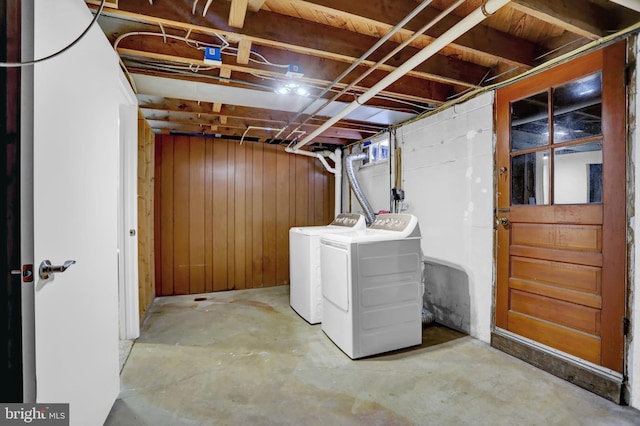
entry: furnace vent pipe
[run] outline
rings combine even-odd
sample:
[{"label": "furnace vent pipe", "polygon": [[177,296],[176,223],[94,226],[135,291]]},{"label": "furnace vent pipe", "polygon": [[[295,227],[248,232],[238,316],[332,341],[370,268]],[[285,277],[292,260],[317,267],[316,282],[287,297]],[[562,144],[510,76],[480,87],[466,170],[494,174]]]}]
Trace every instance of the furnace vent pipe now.
[{"label": "furnace vent pipe", "polygon": [[360,186],[355,173],[353,162],[367,159],[369,154],[362,152],[360,153],[350,154],[345,159],[346,164],[345,167],[350,186],[362,207],[363,207],[367,226],[371,225],[375,220],[375,214],[372,208],[364,194]]},{"label": "furnace vent pipe", "polygon": [[313,139],[321,134],[344,117],[362,105],[417,66],[429,58],[448,45],[502,7],[511,1],[509,0],[488,0],[470,14],[464,18],[395,70],[377,83],[338,113],[303,139],[292,148],[297,150],[313,141]]}]

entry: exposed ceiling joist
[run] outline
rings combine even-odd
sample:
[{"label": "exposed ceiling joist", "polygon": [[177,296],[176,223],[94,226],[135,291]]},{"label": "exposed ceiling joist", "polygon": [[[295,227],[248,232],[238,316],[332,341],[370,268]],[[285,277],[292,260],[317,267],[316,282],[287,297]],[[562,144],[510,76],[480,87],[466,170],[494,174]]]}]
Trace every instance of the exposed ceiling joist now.
[{"label": "exposed ceiling joist", "polygon": [[[420,4],[415,0],[157,0],[110,1],[98,23],[116,48],[131,79],[136,83],[141,108],[156,132],[182,132],[240,139],[244,135],[256,141],[272,141],[273,133],[261,128],[304,128],[301,132],[312,133],[344,105],[348,104],[400,68],[404,71],[414,55],[483,5],[484,0],[433,0],[367,58],[360,57]],[[640,22],[638,0],[512,0],[509,4],[443,47],[427,60],[418,64],[391,85],[361,106],[318,137],[317,143],[339,145],[371,136],[391,125],[456,99],[468,91],[513,77],[547,60]],[[450,7],[451,12],[383,64],[375,64]],[[221,63],[204,63],[204,46],[218,47],[221,53]],[[275,94],[285,84],[304,88],[312,97]],[[353,82],[353,87],[329,104],[329,99]],[[94,12],[99,0],[88,0]],[[375,66],[379,67],[363,78],[359,78]],[[321,93],[324,99],[313,100],[313,96]]]}]

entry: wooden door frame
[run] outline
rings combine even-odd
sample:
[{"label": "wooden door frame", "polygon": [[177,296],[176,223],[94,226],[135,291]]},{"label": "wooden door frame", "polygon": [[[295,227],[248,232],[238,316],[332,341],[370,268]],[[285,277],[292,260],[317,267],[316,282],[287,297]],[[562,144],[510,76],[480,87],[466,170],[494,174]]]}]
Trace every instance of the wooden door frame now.
[{"label": "wooden door frame", "polygon": [[[625,236],[627,227],[626,200],[626,165],[627,133],[626,120],[627,108],[613,108],[614,103],[626,98],[625,73],[617,70],[626,61],[626,42],[622,41],[586,54],[553,69],[501,89],[496,93],[496,134],[498,141],[509,140],[510,126],[498,123],[510,123],[510,113],[507,102],[500,103],[498,99],[501,95],[512,101],[526,97],[571,80],[603,70],[603,111],[615,111],[602,116],[603,133],[607,138],[621,141],[603,154],[605,163],[620,165],[607,170],[607,177],[603,179],[603,191],[609,197],[603,205],[603,235],[612,237],[603,238],[603,253],[607,253],[610,267],[603,269],[602,282],[622,281],[624,285],[613,288],[603,285],[602,294],[603,306],[608,305],[601,320],[617,332],[602,338],[602,363],[605,368],[596,368],[557,351],[506,331],[508,295],[508,286],[498,286],[498,282],[504,282],[509,276],[509,251],[497,249],[509,245],[509,232],[496,227],[496,296],[493,309],[494,319],[492,334],[492,345],[545,370],[618,403],[623,401],[623,387],[626,358],[623,320],[627,301],[627,277]],[[496,217],[509,217],[510,200],[509,173],[500,172],[510,165],[509,150],[500,150],[496,145],[497,194],[504,194],[496,200]]]}]

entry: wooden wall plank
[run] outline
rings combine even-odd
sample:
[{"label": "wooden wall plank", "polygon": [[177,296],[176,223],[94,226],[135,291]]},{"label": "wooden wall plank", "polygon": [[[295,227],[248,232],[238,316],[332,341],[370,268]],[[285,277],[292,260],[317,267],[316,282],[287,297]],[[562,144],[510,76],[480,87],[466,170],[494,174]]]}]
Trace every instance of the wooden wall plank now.
[{"label": "wooden wall plank", "polygon": [[326,200],[325,189],[326,184],[326,180],[325,176],[323,172],[323,168],[322,164],[318,162],[314,162],[315,186],[314,190],[316,195],[314,197],[316,201],[314,205],[312,222],[320,224],[324,221],[325,213],[323,206],[323,204]]},{"label": "wooden wall plank", "polygon": [[173,208],[174,184],[173,178],[174,158],[174,141],[172,137],[162,136],[161,192],[161,201],[160,205],[161,211],[161,244],[162,286],[159,293],[163,295],[169,295],[174,294],[174,222]]},{"label": "wooden wall plank", "polygon": [[234,164],[234,204],[233,208],[234,226],[233,230],[234,248],[234,289],[242,289],[246,288],[246,276],[245,271],[246,263],[245,259],[246,251],[246,187],[246,145],[241,145],[233,143],[235,153]]},{"label": "wooden wall plank", "polygon": [[185,136],[179,136],[175,138],[174,151],[174,186],[173,205],[174,227],[173,238],[174,260],[174,294],[189,294],[190,268],[189,225],[190,215],[189,217],[190,206],[189,202],[190,162],[189,150],[190,150],[189,138]]},{"label": "wooden wall plank", "polygon": [[288,283],[288,278],[289,268],[287,263],[289,258],[288,247],[289,216],[290,212],[289,204],[290,200],[289,194],[290,190],[289,167],[290,154],[278,151],[276,155],[276,168],[277,172],[276,181],[276,270],[275,285]]},{"label": "wooden wall plank", "polygon": [[276,149],[272,146],[264,146],[263,195],[263,286],[273,286],[276,282],[276,255],[277,251],[276,246],[276,194],[277,190],[276,177],[277,172],[276,163]]},{"label": "wooden wall plank", "polygon": [[245,154],[245,219],[244,264],[245,282],[246,288],[254,288],[253,269],[253,221],[254,223],[253,214],[253,151],[258,144],[253,143],[244,144]]},{"label": "wooden wall plank", "polygon": [[299,161],[296,161],[295,176],[296,187],[295,190],[295,226],[308,223],[308,215],[309,205],[308,201],[309,197],[309,175],[310,163],[305,156],[296,156]]},{"label": "wooden wall plank", "polygon": [[204,293],[205,289],[205,236],[204,232],[205,226],[205,139],[198,137],[190,137],[189,142],[189,217],[188,227],[189,233],[189,286],[188,293],[193,294]]},{"label": "wooden wall plank", "polygon": [[213,286],[214,278],[214,255],[213,251],[214,243],[214,219],[213,202],[214,186],[213,165],[214,167],[213,155],[214,139],[205,139],[205,203],[204,220],[205,256],[205,292],[212,292],[214,288]]},{"label": "wooden wall plank", "polygon": [[163,285],[158,295],[185,294],[288,284],[289,278],[289,229],[293,226],[325,225],[330,222],[334,206],[323,205],[333,202],[331,189],[326,187],[332,180],[316,159],[285,154],[284,147],[260,144],[240,144],[230,141],[170,136],[163,136],[166,141],[158,150],[159,208],[156,215],[159,226],[159,245],[156,253]]},{"label": "wooden wall plank", "polygon": [[213,202],[213,214],[212,239],[214,244],[212,249],[214,262],[213,273],[213,291],[219,291],[228,289],[227,284],[227,262],[228,252],[227,229],[227,213],[228,193],[227,177],[228,156],[227,149],[228,147],[225,141],[213,141],[213,192],[212,196]]},{"label": "wooden wall plank", "polygon": [[260,144],[255,144],[253,150],[253,190],[252,195],[253,199],[252,203],[253,215],[252,233],[253,233],[252,243],[253,255],[252,263],[253,271],[253,287],[261,287],[264,285],[263,274],[263,230],[264,226],[263,207],[263,196],[264,190],[263,186],[264,180],[264,145]]},{"label": "wooden wall plank", "polygon": [[[292,227],[296,226],[296,190],[298,183],[296,180],[296,163],[303,158],[299,155],[289,155],[289,164],[288,168],[289,174],[289,200],[288,204],[289,208],[288,219],[288,229]],[[287,251],[288,249],[288,230],[287,231]]]},{"label": "wooden wall plank", "polygon": [[227,207],[227,248],[228,252],[227,259],[227,289],[235,289],[235,195],[235,185],[234,181],[235,177],[235,144],[224,141],[227,145],[227,195],[226,205]]},{"label": "wooden wall plank", "polygon": [[162,287],[162,250],[161,201],[161,185],[162,177],[161,173],[162,167],[162,141],[161,136],[154,137],[154,190],[154,217],[154,253],[155,267],[154,276],[155,292],[157,296],[163,294]]}]

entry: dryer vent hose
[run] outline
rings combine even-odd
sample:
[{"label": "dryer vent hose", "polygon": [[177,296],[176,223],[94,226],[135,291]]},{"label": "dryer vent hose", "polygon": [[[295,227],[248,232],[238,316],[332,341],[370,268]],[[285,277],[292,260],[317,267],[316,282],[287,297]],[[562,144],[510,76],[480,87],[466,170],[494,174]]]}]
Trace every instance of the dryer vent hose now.
[{"label": "dryer vent hose", "polygon": [[423,307],[422,310],[422,323],[423,327],[425,327],[434,323],[435,321],[435,314],[433,313],[425,307]]},{"label": "dryer vent hose", "polygon": [[367,153],[357,153],[348,155],[345,159],[346,164],[345,167],[350,186],[359,203],[360,203],[364,211],[367,226],[371,225],[375,219],[375,214],[372,208],[364,194],[358,182],[354,169],[353,162],[369,158]]}]

